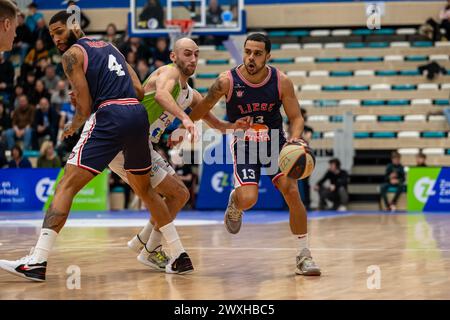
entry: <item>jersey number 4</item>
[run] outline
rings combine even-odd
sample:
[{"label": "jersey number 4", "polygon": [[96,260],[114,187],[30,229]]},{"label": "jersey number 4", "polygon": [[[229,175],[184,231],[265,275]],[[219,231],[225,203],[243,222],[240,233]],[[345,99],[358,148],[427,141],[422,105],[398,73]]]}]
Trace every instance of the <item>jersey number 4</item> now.
[{"label": "jersey number 4", "polygon": [[110,53],[108,63],[108,67],[110,71],[116,72],[117,76],[124,76],[125,74],[125,73],[121,64],[118,63],[116,57]]}]

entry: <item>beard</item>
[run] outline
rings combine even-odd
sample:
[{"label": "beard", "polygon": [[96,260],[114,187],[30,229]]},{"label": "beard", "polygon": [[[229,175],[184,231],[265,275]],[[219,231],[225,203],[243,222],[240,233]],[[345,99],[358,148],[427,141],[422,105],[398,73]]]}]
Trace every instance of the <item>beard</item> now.
[{"label": "beard", "polygon": [[195,67],[192,71],[188,69],[188,67],[179,62],[176,63],[176,64],[179,69],[184,75],[188,77],[192,76],[195,72]]},{"label": "beard", "polygon": [[78,38],[72,30],[69,31],[69,36],[66,42],[64,43],[67,45],[65,49],[63,50],[58,49],[58,52],[59,50],[60,54],[64,54],[68,49],[78,41]]},{"label": "beard", "polygon": [[[251,63],[249,63],[245,64],[244,62],[244,66],[248,74],[253,75],[258,74],[264,67],[265,66],[259,67],[253,62]],[[252,67],[249,66],[251,65]]]}]

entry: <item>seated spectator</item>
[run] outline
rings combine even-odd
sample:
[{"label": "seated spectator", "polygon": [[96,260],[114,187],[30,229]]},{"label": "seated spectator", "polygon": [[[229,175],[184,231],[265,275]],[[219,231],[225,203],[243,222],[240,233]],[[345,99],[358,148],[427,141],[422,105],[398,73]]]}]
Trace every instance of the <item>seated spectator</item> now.
[{"label": "seated spectator", "polygon": [[209,25],[215,25],[222,24],[222,18],[221,16],[223,11],[217,0],[210,0],[208,8],[206,15],[206,23]]},{"label": "seated spectator", "polygon": [[[319,192],[320,201],[319,204],[319,210],[326,210],[326,200],[333,202],[332,210],[346,211],[347,210],[346,206],[349,198],[347,189],[349,177],[347,172],[341,169],[341,164],[338,158],[334,158],[329,161],[329,169],[326,173],[318,182],[314,189]],[[324,186],[325,181],[329,181],[329,187]]]},{"label": "seated spectator", "polygon": [[426,155],[420,152],[416,156],[416,166],[419,167],[425,167],[427,166],[426,161]]},{"label": "seated spectator", "polygon": [[11,99],[11,101],[10,110],[14,110],[17,108],[18,104],[18,97],[25,94],[25,92],[24,88],[20,85],[16,85],[14,89],[13,95]]},{"label": "seated spectator", "polygon": [[5,59],[4,54],[0,52],[0,99],[6,102],[4,104],[9,104],[10,99],[13,92],[14,82],[14,68],[12,64],[9,60]]},{"label": "seated spectator", "polygon": [[0,141],[1,141],[4,133],[7,129],[11,128],[11,120],[8,109],[5,106],[3,102],[3,101],[0,100]]},{"label": "seated spectator", "polygon": [[137,66],[137,74],[141,82],[143,82],[147,79],[150,74],[150,69],[148,64],[146,60],[141,59],[141,60],[138,61]]},{"label": "seated spectator", "polygon": [[25,22],[27,26],[30,30],[32,32],[36,29],[37,23],[37,21],[43,18],[45,16],[40,12],[38,12],[37,8],[38,8],[37,4],[34,2],[32,2],[32,3],[28,5],[29,13],[29,14],[26,18]]},{"label": "seated spectator", "polygon": [[133,37],[129,38],[128,42],[123,45],[121,49],[121,52],[125,55],[123,56],[128,57],[128,54],[130,51],[135,53],[136,57],[136,61],[141,59],[145,59],[148,62],[151,57],[151,53],[149,49],[145,46],[142,43],[141,39],[136,37]]},{"label": "seated spectator", "polygon": [[144,28],[148,28],[148,22],[150,19],[154,19],[157,23],[156,27],[154,28],[164,28],[164,12],[159,0],[148,0],[147,4],[144,6],[143,10],[139,16],[139,26]]},{"label": "seated spectator", "polygon": [[115,24],[113,23],[109,23],[106,29],[106,35],[101,39],[104,41],[112,44],[118,48],[122,45],[120,35],[117,34],[117,28]]},{"label": "seated spectator", "polygon": [[445,30],[446,38],[449,42],[450,40],[450,0],[448,0],[447,3],[444,8],[440,11],[439,16],[440,22],[436,22],[433,18],[429,18],[426,22],[432,29],[432,38],[430,38],[434,41],[441,41],[442,37],[441,32],[441,28]]},{"label": "seated spectator", "polygon": [[12,149],[15,144],[17,140],[23,139],[24,143],[24,150],[30,150],[32,142],[33,131],[32,127],[34,119],[34,115],[35,111],[33,106],[29,104],[28,99],[24,94],[18,98],[19,102],[18,108],[13,112],[12,119],[12,128],[8,129],[5,134],[6,136],[7,148]]},{"label": "seated spectator", "polygon": [[168,47],[168,43],[166,39],[164,38],[158,38],[156,44],[155,48],[153,52],[153,59],[154,69],[156,69],[171,62],[170,57],[170,51]]},{"label": "seated spectator", "polygon": [[70,103],[70,99],[67,87],[67,83],[63,80],[59,80],[57,84],[56,88],[51,97],[51,103],[55,108],[57,110],[61,111],[62,109],[63,104],[68,103]]},{"label": "seated spectator", "polygon": [[35,86],[34,91],[31,92],[30,99],[30,103],[34,105],[38,104],[42,98],[47,98],[45,99],[50,100],[51,96],[42,80],[37,80]]},{"label": "seated spectator", "polygon": [[129,65],[137,72],[137,62],[136,53],[132,51],[129,51],[126,56],[126,60]]},{"label": "seated spectator", "polygon": [[[33,71],[29,71],[23,79],[23,83],[22,81],[21,83],[23,87],[23,94],[30,96],[34,90],[36,82],[36,77],[34,72]],[[16,93],[16,97],[18,97],[21,95],[17,94]]]},{"label": "seated spectator", "polygon": [[25,58],[24,65],[21,67],[26,69],[26,72],[22,72],[23,75],[29,71],[33,71],[37,64],[40,59],[49,57],[49,52],[45,47],[44,42],[40,39],[38,39],[35,44],[35,47],[31,49]]},{"label": "seated spectator", "polygon": [[40,149],[40,157],[38,158],[37,165],[38,168],[60,168],[61,166],[61,162],[59,158],[54,149],[54,144],[50,141],[44,141]]},{"label": "seated spectator", "polygon": [[426,76],[428,80],[432,81],[433,80],[438,76],[441,74],[445,75],[447,74],[447,70],[436,62],[434,61],[432,62],[424,65],[418,66],[418,70],[421,74]]},{"label": "seated spectator", "polygon": [[59,115],[54,108],[50,106],[50,102],[47,98],[43,97],[39,102],[36,109],[34,121],[34,125],[33,125],[35,132],[34,139],[35,137],[34,145],[36,150],[38,147],[38,139],[43,138],[49,136],[51,141],[56,144],[59,126]]},{"label": "seated spectator", "polygon": [[58,82],[62,79],[57,75],[56,74],[56,68],[54,65],[50,64],[45,68],[45,76],[41,78],[45,86],[48,90],[50,94],[52,94],[56,91]]},{"label": "seated spectator", "polygon": [[14,40],[13,48],[12,52],[13,54],[18,53],[20,54],[20,63],[22,64],[28,51],[31,46],[33,42],[32,37],[32,33],[28,27],[25,23],[25,15],[22,13],[18,13],[18,25],[16,29],[16,37]]},{"label": "seated spectator", "polygon": [[42,40],[44,45],[45,49],[50,50],[54,45],[44,18],[42,18],[37,21],[36,27],[32,34],[32,38],[34,43],[38,40]]},{"label": "seated spectator", "polygon": [[11,149],[12,160],[8,162],[8,167],[11,168],[32,168],[32,166],[29,160],[25,157],[23,157],[23,153],[22,149],[18,146],[16,145]]},{"label": "seated spectator", "polygon": [[[401,156],[397,151],[393,151],[391,155],[391,163],[387,165],[384,179],[385,183],[381,185],[380,191],[382,200],[384,203],[386,210],[392,211],[396,211],[396,205],[399,198],[401,194],[404,190],[405,174],[404,168],[401,163]],[[387,194],[390,188],[395,189],[395,193],[394,197],[390,203],[387,198]]]}]

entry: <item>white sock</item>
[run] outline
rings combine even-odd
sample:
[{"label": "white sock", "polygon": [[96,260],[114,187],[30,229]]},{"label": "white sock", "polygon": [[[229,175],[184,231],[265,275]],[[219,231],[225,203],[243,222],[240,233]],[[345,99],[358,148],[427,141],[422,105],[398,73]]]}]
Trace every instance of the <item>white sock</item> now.
[{"label": "white sock", "polygon": [[41,230],[40,235],[38,241],[35,246],[33,254],[33,258],[36,262],[40,262],[47,261],[48,259],[49,253],[51,249],[52,249],[57,237],[58,233],[50,229],[44,228],[42,229]]},{"label": "white sock", "polygon": [[177,232],[173,223],[172,222],[162,227],[160,227],[160,232],[161,232],[169,247],[172,258],[177,258],[181,253],[185,252],[185,251],[182,245]]},{"label": "white sock", "polygon": [[300,253],[301,253],[304,248],[308,248],[309,247],[308,242],[308,233],[301,235],[295,235],[296,238],[298,242]]},{"label": "white sock", "polygon": [[139,233],[138,235],[140,240],[144,243],[147,243],[152,232],[154,228],[153,224],[149,221]]},{"label": "white sock", "polygon": [[150,237],[146,245],[147,250],[150,252],[154,250],[156,248],[161,245],[162,235],[161,231],[153,230],[150,235]]}]

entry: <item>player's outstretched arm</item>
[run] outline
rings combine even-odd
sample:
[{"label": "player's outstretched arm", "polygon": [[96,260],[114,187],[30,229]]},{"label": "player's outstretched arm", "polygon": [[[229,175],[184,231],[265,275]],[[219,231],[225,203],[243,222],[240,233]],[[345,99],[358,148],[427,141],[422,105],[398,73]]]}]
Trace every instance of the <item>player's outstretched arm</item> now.
[{"label": "player's outstretched arm", "polygon": [[284,74],[280,72],[281,90],[281,98],[283,105],[285,111],[290,123],[289,132],[289,141],[294,141],[301,138],[304,126],[304,120],[301,114],[300,110],[300,106],[297,97],[296,98],[294,87],[292,81]]},{"label": "player's outstretched arm", "polygon": [[199,102],[195,109],[191,112],[190,117],[194,122],[204,117],[216,104],[223,95],[224,97],[229,90],[230,83],[227,72],[222,72],[219,76],[215,81],[213,85],[209,89],[208,94]]},{"label": "player's outstretched arm", "polygon": [[136,73],[132,67],[127,63],[127,68],[132,80],[133,86],[136,92],[136,93],[138,100],[142,100],[144,97],[144,90],[138,77]]},{"label": "player's outstretched arm", "polygon": [[71,85],[73,98],[76,103],[76,110],[72,122],[67,125],[64,131],[64,137],[70,136],[80,128],[90,116],[91,112],[92,98],[91,98],[88,85],[83,68],[84,55],[79,48],[72,47],[63,54],[62,59],[62,63],[64,71]]}]

